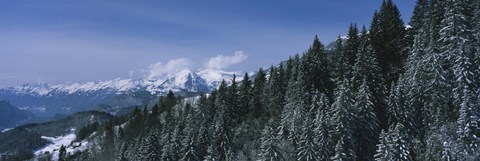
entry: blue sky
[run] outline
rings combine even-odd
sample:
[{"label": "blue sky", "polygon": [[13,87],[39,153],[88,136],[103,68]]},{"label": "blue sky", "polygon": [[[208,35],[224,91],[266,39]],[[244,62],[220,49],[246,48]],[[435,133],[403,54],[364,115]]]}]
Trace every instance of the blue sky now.
[{"label": "blue sky", "polygon": [[[112,0],[84,0],[80,1],[60,0],[31,0],[29,1],[0,1],[0,87],[14,86],[30,82],[43,82],[52,83],[96,81],[120,78],[131,78],[136,79],[152,76],[162,76],[172,72],[164,70],[188,67],[194,69],[214,68],[228,70],[254,71],[261,67],[266,67],[285,59],[291,55],[305,51],[309,46],[316,33],[324,44],[333,40],[340,34],[345,34],[350,23],[355,22],[360,26],[369,24],[374,11],[380,7],[382,0],[307,0],[303,1],[295,0],[274,1],[258,0],[226,1],[214,0],[208,1],[134,1]],[[409,20],[416,0],[394,0],[400,9],[405,23]]]}]

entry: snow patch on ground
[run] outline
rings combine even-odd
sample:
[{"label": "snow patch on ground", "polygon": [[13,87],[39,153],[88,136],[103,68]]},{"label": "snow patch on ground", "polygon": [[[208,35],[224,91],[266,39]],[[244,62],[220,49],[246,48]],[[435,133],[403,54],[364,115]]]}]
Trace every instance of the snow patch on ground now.
[{"label": "snow patch on ground", "polygon": [[76,142],[71,142],[76,139],[76,136],[73,128],[72,133],[64,135],[64,136],[51,137],[45,136],[41,136],[41,138],[46,140],[50,142],[51,143],[33,153],[37,156],[40,156],[47,153],[52,155],[52,159],[54,160],[58,160],[60,147],[63,145],[67,147],[66,148],[67,154],[71,155],[85,150],[88,148],[87,146],[89,142],[88,141]]},{"label": "snow patch on ground", "polygon": [[3,130],[0,132],[1,133],[6,132],[12,130],[14,128],[7,128]]}]

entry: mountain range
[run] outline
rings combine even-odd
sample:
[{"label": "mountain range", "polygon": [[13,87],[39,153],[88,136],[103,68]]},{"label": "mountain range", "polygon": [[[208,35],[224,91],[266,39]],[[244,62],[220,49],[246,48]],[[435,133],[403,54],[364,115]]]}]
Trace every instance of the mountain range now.
[{"label": "mountain range", "polygon": [[176,95],[191,96],[197,95],[201,93],[207,93],[218,87],[222,80],[230,82],[234,74],[240,75],[240,72],[230,72],[217,70],[193,72],[192,70],[185,69],[165,79],[118,79],[106,81],[79,83],[69,83],[53,85],[45,83],[29,83],[14,87],[9,87],[0,89],[0,100],[7,100],[20,109],[29,111],[40,117],[50,117],[59,114],[71,114],[76,112],[94,109],[100,109],[97,107],[120,108],[150,104],[160,96],[165,95],[169,90],[173,91]]}]

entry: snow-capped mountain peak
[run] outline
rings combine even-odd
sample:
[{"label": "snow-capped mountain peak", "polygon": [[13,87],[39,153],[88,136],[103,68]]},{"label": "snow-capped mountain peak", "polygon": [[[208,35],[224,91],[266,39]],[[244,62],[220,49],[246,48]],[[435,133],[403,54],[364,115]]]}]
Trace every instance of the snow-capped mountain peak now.
[{"label": "snow-capped mountain peak", "polygon": [[165,89],[178,90],[184,90],[190,92],[207,92],[211,90],[211,87],[206,83],[205,79],[200,76],[196,73],[188,69],[186,69],[177,73],[172,77],[168,78],[161,86],[165,88]]}]

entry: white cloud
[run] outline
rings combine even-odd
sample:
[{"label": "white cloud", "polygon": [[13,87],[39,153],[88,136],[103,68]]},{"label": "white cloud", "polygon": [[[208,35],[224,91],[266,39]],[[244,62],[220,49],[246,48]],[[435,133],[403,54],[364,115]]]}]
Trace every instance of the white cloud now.
[{"label": "white cloud", "polygon": [[230,66],[238,64],[242,62],[247,59],[247,55],[242,51],[236,51],[234,55],[232,56],[218,55],[214,57],[211,57],[205,65],[205,68],[210,69],[222,69],[227,68]]},{"label": "white cloud", "polygon": [[190,59],[184,58],[180,58],[178,59],[174,59],[170,60],[165,64],[160,61],[156,63],[150,65],[148,69],[147,78],[151,79],[156,78],[165,78],[166,76],[170,76],[180,71],[185,69],[189,69],[192,65],[192,61]]},{"label": "white cloud", "polygon": [[[237,51],[232,55],[219,55],[212,57],[208,58],[202,69],[197,70],[204,78],[208,80],[220,80],[224,74],[234,74],[222,70],[231,66],[238,64],[242,62],[247,59],[247,55],[242,51]],[[185,58],[175,59],[169,60],[166,64],[160,61],[149,66],[148,69],[143,71],[146,75],[145,77],[149,79],[164,79],[174,75],[182,70],[188,69],[192,69],[192,67],[198,67],[198,65],[194,63],[191,59]],[[131,74],[133,75],[133,71]]]}]

